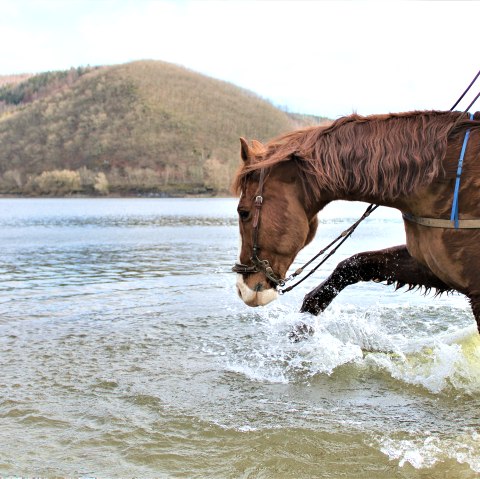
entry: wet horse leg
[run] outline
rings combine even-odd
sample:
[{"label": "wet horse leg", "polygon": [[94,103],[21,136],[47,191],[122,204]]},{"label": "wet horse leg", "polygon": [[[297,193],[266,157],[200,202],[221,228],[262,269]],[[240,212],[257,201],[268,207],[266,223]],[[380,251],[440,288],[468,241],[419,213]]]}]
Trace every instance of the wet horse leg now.
[{"label": "wet horse leg", "polygon": [[477,328],[480,334],[480,296],[469,296],[470,301],[474,316],[475,319],[477,323]]},{"label": "wet horse leg", "polygon": [[[389,284],[395,284],[397,288],[408,285],[409,289],[417,287],[424,287],[428,290],[434,287],[439,293],[451,290],[448,286],[439,279],[426,267],[410,256],[405,245],[382,250],[359,253],[339,263],[331,275],[321,284],[306,295],[300,312],[308,312],[316,315],[325,310],[334,298],[346,287],[361,281],[385,282]],[[480,316],[480,303],[478,303],[479,314]]]}]

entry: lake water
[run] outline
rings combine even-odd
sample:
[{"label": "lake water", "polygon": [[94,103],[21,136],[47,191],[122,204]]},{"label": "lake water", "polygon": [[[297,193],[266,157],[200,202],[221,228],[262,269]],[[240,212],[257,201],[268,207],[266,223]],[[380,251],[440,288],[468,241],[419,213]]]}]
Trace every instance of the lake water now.
[{"label": "lake water", "polygon": [[[480,478],[480,342],[469,306],[462,296],[425,297],[417,292],[402,292],[381,284],[364,283],[347,288],[318,319],[298,312],[304,294],[324,279],[338,261],[356,252],[404,243],[403,226],[397,212],[381,208],[359,228],[334,259],[294,291],[263,308],[250,309],[237,298],[231,266],[237,257],[236,199],[0,199],[0,476],[194,478]],[[321,214],[317,239],[300,255],[299,263],[338,234],[364,209],[364,205],[337,203]],[[303,342],[291,343],[287,335],[301,319],[315,327],[315,334]]]}]

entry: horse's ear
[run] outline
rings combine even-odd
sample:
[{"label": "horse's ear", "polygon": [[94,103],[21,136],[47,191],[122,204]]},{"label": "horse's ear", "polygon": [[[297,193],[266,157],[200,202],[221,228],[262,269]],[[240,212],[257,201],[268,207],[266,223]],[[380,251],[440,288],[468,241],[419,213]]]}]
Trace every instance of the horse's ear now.
[{"label": "horse's ear", "polygon": [[260,142],[256,140],[252,140],[252,148],[259,151],[264,149],[264,145]]},{"label": "horse's ear", "polygon": [[250,154],[250,149],[247,141],[245,138],[241,137],[240,139],[241,147],[241,157],[244,162],[248,162],[248,161]]}]

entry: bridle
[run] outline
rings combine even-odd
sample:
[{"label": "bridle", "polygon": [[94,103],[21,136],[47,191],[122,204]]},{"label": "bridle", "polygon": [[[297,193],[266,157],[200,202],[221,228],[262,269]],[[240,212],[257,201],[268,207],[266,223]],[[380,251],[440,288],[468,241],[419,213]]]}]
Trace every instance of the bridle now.
[{"label": "bridle", "polygon": [[254,203],[255,209],[252,226],[252,234],[253,242],[252,255],[250,259],[252,265],[245,265],[237,262],[232,268],[232,271],[240,274],[263,273],[277,288],[285,286],[285,280],[275,274],[268,260],[263,260],[258,257],[258,254],[260,249],[258,245],[258,238],[260,219],[260,213],[263,203],[263,187],[265,179],[265,170],[262,168],[260,172],[259,184],[257,194]]},{"label": "bridle", "polygon": [[[283,294],[293,289],[316,271],[329,258],[334,254],[337,250],[353,233],[357,226],[375,210],[379,205],[370,204],[360,218],[302,266],[286,278],[282,278],[274,272],[268,260],[263,260],[258,257],[259,250],[258,241],[258,237],[260,221],[260,214],[263,203],[263,189],[265,178],[265,171],[262,167],[260,171],[260,175],[258,188],[254,203],[255,209],[252,226],[252,236],[253,242],[252,255],[250,259],[252,265],[245,265],[237,262],[232,268],[233,272],[241,274],[262,273],[275,285],[278,293]],[[284,288],[285,284],[304,272],[304,269],[319,257],[327,253],[321,261],[301,279],[289,287]],[[339,242],[334,248],[330,250],[338,241]]]}]

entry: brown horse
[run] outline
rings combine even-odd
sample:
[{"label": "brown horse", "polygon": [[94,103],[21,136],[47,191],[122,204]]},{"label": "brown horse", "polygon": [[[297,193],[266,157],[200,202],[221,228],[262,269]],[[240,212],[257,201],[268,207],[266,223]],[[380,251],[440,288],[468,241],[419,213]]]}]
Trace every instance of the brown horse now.
[{"label": "brown horse", "polygon": [[[251,145],[241,138],[241,155],[243,163],[234,181],[233,190],[241,194],[238,209],[241,240],[238,264],[233,268],[237,273],[237,290],[243,301],[250,306],[264,305],[277,297],[277,290],[298,252],[315,237],[317,226],[317,213],[330,202],[336,200],[363,201],[396,208],[403,213],[407,242],[403,245],[383,250],[359,253],[340,263],[324,282],[305,296],[301,310],[315,314],[322,312],[343,288],[360,281],[383,282],[397,286],[422,287],[438,292],[457,291],[468,297],[480,332],[480,115],[476,114],[473,120],[458,112],[425,111],[363,117],[358,115],[344,117],[327,126],[319,126],[288,133],[263,145],[254,140]],[[459,223],[456,229],[450,219],[459,157],[467,130],[470,134],[463,163],[459,193]]]}]

